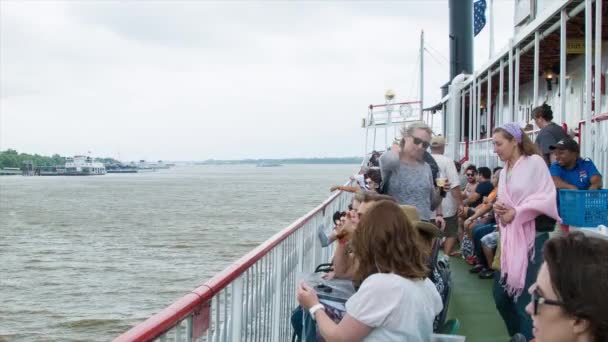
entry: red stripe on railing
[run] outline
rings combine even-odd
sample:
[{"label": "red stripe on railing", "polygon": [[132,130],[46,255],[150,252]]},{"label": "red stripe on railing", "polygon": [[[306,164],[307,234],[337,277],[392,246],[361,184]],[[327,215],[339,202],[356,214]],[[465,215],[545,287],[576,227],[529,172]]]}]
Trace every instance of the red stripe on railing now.
[{"label": "red stripe on railing", "polygon": [[147,341],[152,340],[174,326],[181,320],[188,316],[195,308],[211,300],[215,294],[219,292],[239,276],[247,269],[259,260],[280,243],[311,220],[313,216],[320,212],[325,210],[328,205],[338,197],[341,192],[337,192],[320,205],[299,219],[270,238],[234,263],[188,294],[182,297],[168,307],[116,338],[113,342]]},{"label": "red stripe on railing", "polygon": [[[599,115],[591,117],[591,122],[596,122],[608,120],[608,113],[599,114]],[[585,123],[586,125],[586,120],[580,120],[578,124],[578,142],[579,146],[581,143],[582,131],[582,127]]]}]

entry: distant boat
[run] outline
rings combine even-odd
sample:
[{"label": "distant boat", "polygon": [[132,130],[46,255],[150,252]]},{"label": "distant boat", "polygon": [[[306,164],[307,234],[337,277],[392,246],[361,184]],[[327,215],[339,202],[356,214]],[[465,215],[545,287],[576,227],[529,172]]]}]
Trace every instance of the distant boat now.
[{"label": "distant boat", "polygon": [[258,167],[278,167],[283,166],[282,164],[269,162],[261,162],[256,165]]},{"label": "distant boat", "polygon": [[90,156],[75,156],[73,157],[67,157],[65,165],[65,175],[72,176],[104,175],[106,174],[106,168],[102,163],[94,161]]},{"label": "distant boat", "polygon": [[0,175],[20,175],[22,174],[22,170],[18,168],[14,168],[9,167],[5,168],[0,168]]}]

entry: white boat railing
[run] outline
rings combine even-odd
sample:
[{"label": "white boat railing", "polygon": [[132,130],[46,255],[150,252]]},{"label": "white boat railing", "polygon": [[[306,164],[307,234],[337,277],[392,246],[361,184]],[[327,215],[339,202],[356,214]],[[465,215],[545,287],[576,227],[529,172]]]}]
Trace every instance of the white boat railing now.
[{"label": "white boat railing", "polygon": [[318,264],[330,261],[332,247],[322,248],[317,237],[319,226],[332,227],[333,212],[345,210],[352,199],[352,193],[338,192],[312,211],[278,233],[202,285],[160,312],[116,338],[117,342],[134,341],[228,341],[283,341],[290,340],[292,331],[289,318],[293,309],[297,306],[295,293],[298,274],[305,272],[312,272]]},{"label": "white boat railing", "polygon": [[[581,157],[591,159],[602,176],[604,189],[608,188],[608,113],[603,114],[592,117],[590,124],[585,121],[579,122],[579,142],[581,149]],[[589,125],[588,130],[583,129],[585,125]],[[589,134],[586,137],[585,133]]]},{"label": "white boat railing", "polygon": [[[487,139],[483,139],[469,142],[460,142],[460,152],[461,160],[466,160],[478,167],[484,166],[492,169],[498,166],[502,166],[502,163],[494,152],[493,140],[491,138]],[[534,142],[538,134],[539,130],[535,130],[526,133]]]}]

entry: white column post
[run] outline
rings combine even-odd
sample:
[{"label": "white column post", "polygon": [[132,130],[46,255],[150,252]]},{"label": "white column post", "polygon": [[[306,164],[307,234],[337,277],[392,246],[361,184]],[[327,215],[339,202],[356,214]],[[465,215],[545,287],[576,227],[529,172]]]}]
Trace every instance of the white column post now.
[{"label": "white column post", "polygon": [[243,276],[241,275],[232,282],[231,307],[231,341],[237,341],[241,340],[242,321],[243,315],[242,305],[243,301]]},{"label": "white column post", "polygon": [[559,116],[560,124],[565,121],[566,104],[565,83],[567,70],[566,67],[567,62],[566,49],[566,38],[567,32],[566,28],[568,16],[566,11],[564,8],[561,12],[560,23],[560,77],[559,81],[560,103],[560,111]]},{"label": "white column post", "polygon": [[492,75],[492,71],[490,67],[488,70],[487,90],[486,111],[486,138],[489,138],[491,135],[491,113],[492,103],[491,94],[492,90],[491,85]]},{"label": "white column post", "polygon": [[500,58],[499,75],[499,80],[498,103],[498,109],[496,117],[496,126],[497,126],[503,123],[503,116],[504,94],[504,59]]},{"label": "white column post", "polygon": [[539,79],[539,55],[540,33],[536,30],[534,40],[534,62],[533,73],[534,71],[533,80],[533,98],[532,107],[538,106],[538,101]]},{"label": "white column post", "polygon": [[474,80],[474,76],[473,74],[473,79],[469,87],[469,106],[468,110],[469,114],[468,123],[468,140],[471,141],[473,140],[472,119],[473,115],[474,101],[474,86],[473,88]]},{"label": "white column post", "polygon": [[465,110],[466,96],[464,93],[465,91],[463,87],[459,90],[462,92],[461,101],[460,122],[461,120],[460,133],[460,137],[459,142],[464,141],[465,133],[464,131],[465,127]]},{"label": "white column post", "polygon": [[[282,272],[283,260],[283,249],[281,245],[278,245],[275,249],[276,252],[274,256],[274,269],[275,267],[274,278],[275,283],[274,286],[274,298],[272,299],[273,303],[272,309],[273,309],[271,322],[272,332],[272,341],[277,342],[281,341],[285,338],[280,335],[280,330],[279,325],[280,320],[284,318],[280,316],[280,311],[282,300],[282,280],[283,276]],[[314,246],[318,245],[315,242]],[[237,339],[232,341],[238,341]]]},{"label": "white column post", "polygon": [[583,119],[587,120],[584,126],[584,132],[581,141],[582,146],[581,150],[584,155],[589,155],[591,151],[591,135],[590,137],[592,124],[591,121],[592,113],[591,109],[592,107],[591,103],[592,99],[592,58],[593,54],[592,35],[592,20],[593,0],[585,0],[585,70],[585,87],[584,110]]},{"label": "white column post", "polygon": [[511,38],[509,41],[509,47],[508,62],[509,66],[508,68],[509,72],[508,79],[508,98],[509,110],[508,121],[510,122],[514,121],[514,115],[513,92],[513,85],[514,81],[513,78],[514,74],[513,61],[513,41]]},{"label": "white column post", "polygon": [[479,140],[480,139],[481,125],[481,117],[482,113],[481,106],[481,99],[482,95],[481,90],[481,77],[479,77],[477,84],[477,101],[476,106],[477,110],[477,114],[475,118],[476,135],[476,139]]},{"label": "white column post", "polygon": [[478,109],[477,104],[478,94],[477,89],[478,91],[477,82],[477,76],[475,73],[473,76],[472,88],[473,94],[473,101],[471,104],[472,114],[469,120],[470,122],[472,136],[470,137],[472,141],[477,140],[476,125],[476,121]]},{"label": "white column post", "polygon": [[514,121],[518,121],[518,122],[522,120],[521,115],[519,108],[519,91],[520,69],[520,48],[518,45],[515,50],[515,69],[514,74],[515,72],[514,79],[514,116],[515,116]]},{"label": "white column post", "polygon": [[595,1],[595,10],[596,14],[595,21],[595,77],[595,111],[595,115],[601,114],[602,109],[601,104],[602,97],[601,90],[602,59],[602,12],[603,14],[602,3],[604,1]]}]

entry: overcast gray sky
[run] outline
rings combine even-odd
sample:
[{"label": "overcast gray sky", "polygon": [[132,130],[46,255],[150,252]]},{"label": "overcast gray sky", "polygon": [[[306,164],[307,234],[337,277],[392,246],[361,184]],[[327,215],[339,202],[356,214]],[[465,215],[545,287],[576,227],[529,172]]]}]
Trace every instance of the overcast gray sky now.
[{"label": "overcast gray sky", "polygon": [[[105,1],[0,1],[0,149],[14,148],[21,152],[70,155],[90,152],[95,156],[109,156],[126,160],[183,160],[296,157],[358,156],[362,154],[364,141],[360,121],[370,103],[380,104],[387,89],[396,90],[398,101],[417,99],[417,60],[420,30],[424,28],[427,44],[437,52],[425,58],[425,106],[440,100],[440,87],[448,78],[448,1],[435,0],[388,2],[341,2],[333,1],[301,2]],[[503,47],[512,34],[513,0],[495,0],[495,38],[497,51]],[[478,67],[488,59],[488,30],[487,26],[475,40],[475,63]]]}]

